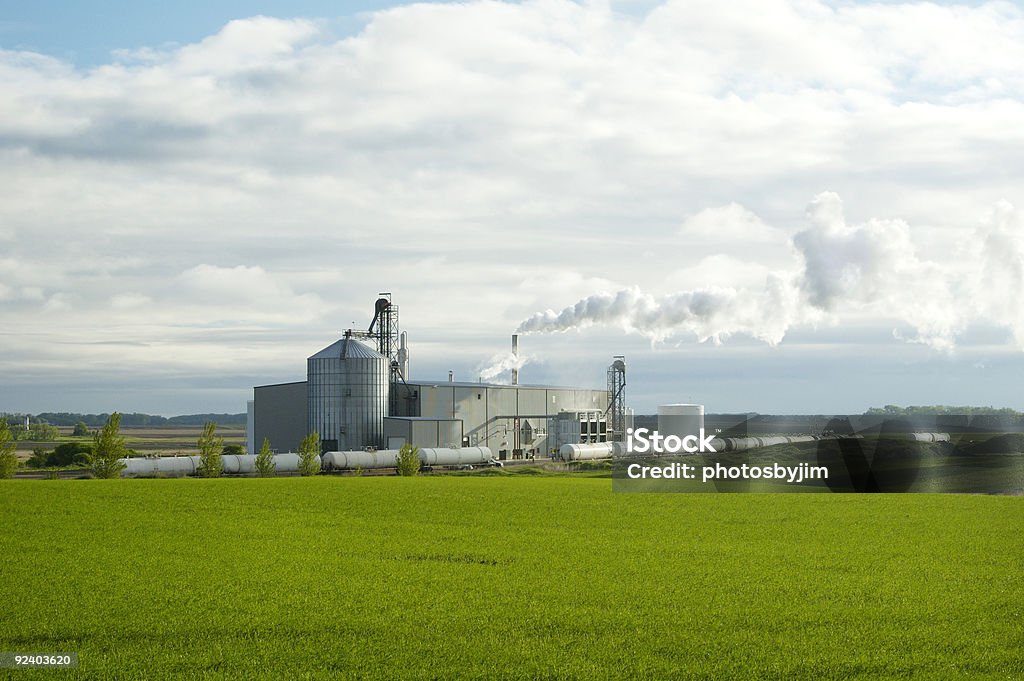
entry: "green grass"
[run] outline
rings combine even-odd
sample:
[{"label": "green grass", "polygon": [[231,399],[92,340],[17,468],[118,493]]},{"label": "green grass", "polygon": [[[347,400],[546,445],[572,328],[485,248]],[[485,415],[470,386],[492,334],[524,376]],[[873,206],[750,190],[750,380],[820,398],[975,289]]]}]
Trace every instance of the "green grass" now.
[{"label": "green grass", "polygon": [[1024,674],[1024,498],[940,495],[756,495],[612,494],[607,478],[438,476],[425,478],[372,477],[203,480],[8,481],[0,483],[0,651],[78,651],[82,663],[77,672],[19,671],[11,678],[332,678],[343,677],[690,678],[829,679],[862,678],[1018,678]]}]

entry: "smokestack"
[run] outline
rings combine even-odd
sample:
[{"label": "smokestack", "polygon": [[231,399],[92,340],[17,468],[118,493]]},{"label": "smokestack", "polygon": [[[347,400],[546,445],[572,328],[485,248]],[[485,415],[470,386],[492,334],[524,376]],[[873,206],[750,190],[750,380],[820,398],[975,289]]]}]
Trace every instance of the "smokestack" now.
[{"label": "smokestack", "polygon": [[515,363],[512,369],[512,385],[518,385],[519,381],[518,370],[518,334],[513,334],[511,338],[512,342],[512,351],[513,359]]},{"label": "smokestack", "polygon": [[407,339],[407,332],[402,331],[400,335],[400,344],[397,358],[403,379],[409,379],[409,353]]}]

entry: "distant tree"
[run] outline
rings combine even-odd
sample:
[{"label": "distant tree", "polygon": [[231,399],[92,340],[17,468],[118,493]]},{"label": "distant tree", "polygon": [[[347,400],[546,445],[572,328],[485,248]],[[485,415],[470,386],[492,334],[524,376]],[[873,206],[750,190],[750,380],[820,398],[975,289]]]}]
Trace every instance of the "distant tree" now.
[{"label": "distant tree", "polygon": [[28,434],[29,432],[25,425],[20,420],[9,426],[12,439],[13,441],[28,439]]},{"label": "distant tree", "polygon": [[414,476],[419,475],[420,467],[419,448],[405,442],[400,449],[397,458],[397,471],[399,476]]},{"label": "distant tree", "polygon": [[[51,466],[68,466],[78,464],[89,464],[92,451],[92,447],[88,444],[81,442],[65,442],[56,446],[52,453],[48,457],[46,465]],[[130,454],[130,450],[125,450],[121,457],[122,458],[126,457]]]},{"label": "distant tree", "polygon": [[264,438],[258,454],[256,455],[255,464],[256,472],[259,477],[273,477],[276,473],[276,465],[273,456],[268,438]]},{"label": "distant tree", "polygon": [[26,465],[33,468],[41,468],[48,465],[49,458],[52,454],[42,447],[37,447],[32,449],[32,456],[26,461]]},{"label": "distant tree", "polygon": [[76,437],[81,437],[88,436],[90,433],[88,425],[83,421],[78,421],[75,425],[72,435]]},{"label": "distant tree", "polygon": [[0,478],[12,478],[18,466],[15,442],[6,418],[0,418]]},{"label": "distant tree", "polygon": [[33,423],[31,426],[26,439],[30,439],[36,441],[53,441],[58,439],[60,435],[59,429],[56,427],[47,423]]},{"label": "distant tree", "polygon": [[222,454],[227,455],[242,455],[246,454],[245,446],[240,444],[228,444],[224,446]]},{"label": "distant tree", "polygon": [[117,478],[125,465],[121,460],[126,458],[128,452],[124,437],[120,435],[121,414],[114,412],[108,419],[106,423],[94,436],[90,461],[94,474],[100,478]]},{"label": "distant tree", "polygon": [[216,423],[207,420],[202,434],[197,443],[200,459],[200,474],[204,477],[220,477],[223,471],[223,464],[221,456],[224,449],[224,442],[223,438],[216,436]]},{"label": "distant tree", "polygon": [[301,475],[306,476],[317,475],[320,471],[321,465],[317,458],[320,453],[320,437],[318,432],[315,431],[304,437],[299,446],[299,471]]}]

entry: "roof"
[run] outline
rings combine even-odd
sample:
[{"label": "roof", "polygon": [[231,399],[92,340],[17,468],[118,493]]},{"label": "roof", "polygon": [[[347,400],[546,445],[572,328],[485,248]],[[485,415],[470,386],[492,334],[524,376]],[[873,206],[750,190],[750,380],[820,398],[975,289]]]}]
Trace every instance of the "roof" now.
[{"label": "roof", "polygon": [[306,379],[301,381],[294,381],[281,383],[271,384],[267,384],[254,386],[254,388],[268,388],[284,386],[289,385],[294,385],[305,384],[307,383]]},{"label": "roof", "polygon": [[385,419],[394,419],[406,421],[422,421],[426,422],[433,421],[433,422],[442,421],[455,422],[464,420],[460,418],[442,417],[420,416],[386,416]]},{"label": "roof", "polygon": [[367,359],[383,359],[383,356],[367,345],[350,337],[345,337],[335,342],[308,358],[309,359],[336,359],[340,358]]},{"label": "roof", "polygon": [[407,380],[409,386],[428,387],[444,387],[510,389],[520,388],[529,389],[564,390],[571,390],[595,392],[607,392],[606,388],[590,388],[571,386],[562,386],[538,384],[519,384],[515,385],[496,383],[466,382],[455,381],[451,382],[446,379],[436,381],[418,380]]}]

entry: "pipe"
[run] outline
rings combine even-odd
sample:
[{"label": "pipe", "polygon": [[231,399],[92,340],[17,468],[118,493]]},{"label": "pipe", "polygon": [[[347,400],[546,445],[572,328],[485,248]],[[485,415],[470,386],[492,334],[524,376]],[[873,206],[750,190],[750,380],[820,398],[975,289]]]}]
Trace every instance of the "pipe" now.
[{"label": "pipe", "polygon": [[[198,475],[202,462],[200,456],[172,456],[174,457],[129,458],[120,460],[126,466],[121,472],[122,477],[175,476]],[[256,455],[222,455],[223,474],[240,475],[254,474]],[[280,473],[294,473],[299,471],[299,455],[294,453],[274,454],[275,472]],[[321,457],[317,456],[318,466],[321,466]]]},{"label": "pipe", "polygon": [[604,443],[578,444],[563,444],[559,450],[559,458],[564,461],[575,461],[586,460],[605,459],[623,455],[625,450],[621,443],[613,442],[606,442]]}]

